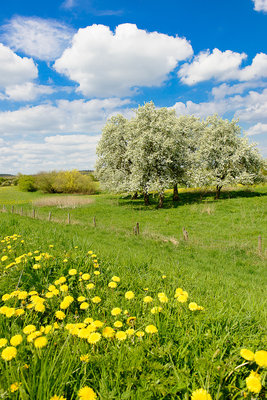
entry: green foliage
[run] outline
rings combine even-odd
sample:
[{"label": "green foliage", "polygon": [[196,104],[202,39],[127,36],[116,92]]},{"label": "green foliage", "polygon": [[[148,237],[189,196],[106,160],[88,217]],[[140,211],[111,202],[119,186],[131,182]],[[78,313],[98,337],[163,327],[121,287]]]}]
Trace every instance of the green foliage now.
[{"label": "green foliage", "polygon": [[54,171],[50,172],[44,172],[37,174],[36,179],[36,184],[38,188],[45,193],[70,193],[93,194],[97,192],[97,186],[91,174],[87,175],[81,173],[77,170],[73,170],[71,171],[62,171],[58,172]]},{"label": "green foliage", "polygon": [[[68,318],[77,310],[73,323],[82,321],[85,314],[100,320],[105,309],[105,321],[111,321],[110,309],[121,305],[137,318],[136,325],[145,324],[148,319],[158,327],[159,335],[146,340],[121,342],[103,341],[93,346],[79,338],[71,336],[62,328],[48,335],[49,345],[37,351],[26,339],[17,347],[18,357],[8,363],[0,361],[2,368],[0,392],[4,399],[15,398],[23,400],[35,399],[46,400],[57,394],[75,400],[80,387],[87,385],[93,388],[100,399],[158,400],[190,399],[193,390],[204,386],[215,400],[244,398],[245,379],[256,365],[251,363],[241,366],[244,361],[239,354],[241,348],[248,348],[254,351],[266,348],[266,269],[264,255],[265,241],[262,256],[257,252],[257,236],[266,237],[264,206],[267,192],[265,186],[247,190],[223,191],[221,200],[213,203],[212,194],[208,192],[201,203],[198,192],[181,191],[179,206],[175,208],[167,194],[166,209],[155,211],[155,203],[146,208],[137,200],[108,195],[95,196],[92,204],[71,211],[75,224],[67,225],[2,213],[0,223],[0,238],[17,232],[23,236],[12,242],[12,253],[2,252],[1,256],[7,254],[9,258],[31,252],[27,260],[8,270],[3,269],[9,260],[1,262],[0,296],[17,288],[47,292],[48,285],[62,275],[67,277],[71,294],[75,293],[75,302],[68,312]],[[43,315],[27,309],[28,322],[19,318],[6,319],[1,314],[0,337],[10,337],[21,332],[22,328],[34,318],[36,326],[41,317],[43,326],[48,324],[50,316],[58,307],[58,297],[46,301],[49,306]],[[69,269],[93,273],[94,269],[89,261],[88,250],[92,250],[97,254],[101,272],[94,291],[88,293],[83,282],[67,276]],[[146,294],[151,295],[158,305],[158,292],[165,292],[170,299],[161,315],[153,316],[141,303]],[[0,203],[12,201],[29,203],[41,193],[20,193],[14,188],[0,188]],[[172,297],[177,286],[188,290],[190,300],[206,307],[203,313],[190,313],[187,304],[177,304]],[[81,294],[91,297],[98,295],[102,298],[101,307],[92,306],[85,312],[80,311],[76,298]],[[40,260],[41,269],[33,270],[35,250],[52,254],[53,258]],[[114,274],[122,280],[115,291],[106,287]],[[16,381],[23,383],[19,391],[11,394],[8,387]],[[128,290],[134,290],[136,297],[132,302],[126,301],[123,294]],[[132,225],[140,221],[140,237],[132,234]],[[181,238],[183,225],[189,231],[189,242],[184,242]],[[58,222],[67,211],[53,208]],[[247,394],[246,398],[265,398],[267,389],[262,389],[260,396]],[[79,356],[89,353],[89,363],[81,363]],[[266,381],[266,369],[261,368],[262,386]],[[97,227],[92,226],[92,215],[96,215]],[[13,298],[4,304],[11,306],[17,298]],[[173,244],[169,239],[174,238],[180,243]],[[26,358],[29,369],[23,367]],[[126,317],[122,316],[126,328]]]},{"label": "green foliage", "polygon": [[18,186],[20,190],[27,192],[33,192],[37,190],[34,177],[30,175],[20,175],[18,179]]}]

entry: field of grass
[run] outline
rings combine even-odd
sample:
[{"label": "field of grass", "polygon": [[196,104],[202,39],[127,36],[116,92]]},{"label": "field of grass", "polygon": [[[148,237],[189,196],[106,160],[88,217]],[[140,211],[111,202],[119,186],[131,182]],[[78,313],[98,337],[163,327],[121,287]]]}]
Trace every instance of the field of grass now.
[{"label": "field of grass", "polygon": [[[91,199],[90,203],[67,208],[54,206],[50,201],[51,195],[19,192],[15,187],[0,188],[0,209],[4,205],[6,211],[0,213],[0,239],[17,234],[22,236],[4,240],[1,244],[0,253],[1,296],[19,289],[27,292],[27,297],[20,301],[18,293],[1,302],[0,307],[21,308],[25,311],[24,315],[7,317],[6,312],[0,314],[0,337],[9,339],[16,334],[21,334],[24,340],[17,348],[17,356],[8,362],[1,358],[0,399],[49,399],[56,395],[69,399],[94,399],[93,395],[82,398],[80,389],[87,386],[93,389],[98,399],[190,399],[196,389],[205,388],[214,399],[266,398],[266,369],[253,362],[246,361],[240,355],[240,350],[246,348],[253,351],[266,350],[267,337],[266,290],[267,284],[266,261],[266,187],[225,191],[219,201],[214,201],[214,193],[208,193],[200,200],[200,194],[183,191],[175,206],[168,195],[163,209],[157,210],[155,198],[149,207],[144,207],[141,199],[133,200],[116,195],[81,196]],[[82,338],[81,325],[72,332],[65,325],[81,323],[88,317],[103,323],[103,328],[87,322],[87,336],[93,329],[102,335],[100,340],[94,344],[88,343],[87,338]],[[42,348],[35,348],[35,341],[28,342],[22,328],[33,323],[38,331],[46,329],[47,344]],[[245,380],[252,370],[260,372],[262,388],[258,394],[247,390]],[[50,299],[46,297],[49,286],[61,277],[66,277],[69,293],[60,291]],[[72,296],[74,300],[65,311],[66,317],[61,321],[54,315],[66,295]],[[135,330],[128,332],[127,339],[105,338],[103,329],[108,326],[117,331]],[[181,302],[175,294],[178,287],[184,289],[189,296],[186,302]],[[114,276],[121,277],[117,287],[113,289],[107,286]],[[79,296],[84,296],[89,307],[84,310],[80,309]],[[205,309],[191,311],[188,305],[194,301]],[[91,274],[89,282],[79,278],[79,272]],[[10,267],[5,268],[21,254],[29,254]],[[140,223],[140,235],[133,235],[133,225]],[[99,265],[96,269],[89,250],[95,253]],[[135,296],[131,301],[125,298],[126,291],[133,291]],[[10,387],[13,382],[21,383],[18,390],[11,392]],[[112,308],[119,308],[123,311],[116,317],[111,314]],[[184,226],[188,232],[189,240],[184,242],[182,232]],[[154,325],[158,332],[146,333],[146,327]],[[161,313],[151,314],[152,307],[162,307]],[[258,250],[258,235],[262,236],[262,252]],[[28,294],[32,290],[38,291],[39,300]],[[112,325],[118,319],[124,324],[119,329]],[[152,303],[143,303],[144,296],[152,296]],[[44,304],[45,310],[35,311],[37,303]],[[69,269],[77,269],[77,275],[69,276]],[[87,289],[87,282],[96,284],[94,289]],[[31,218],[33,207],[36,211],[36,219]],[[96,296],[101,298],[101,303],[93,303]],[[206,395],[193,400],[209,400]],[[81,361],[80,356],[87,354],[86,361]],[[70,212],[71,224],[65,223]],[[47,220],[49,211],[52,215],[52,222]],[[17,215],[22,206],[24,215]],[[137,317],[133,322],[127,320],[131,317]],[[11,214],[12,204],[16,213]],[[100,276],[93,274],[99,269]],[[96,220],[96,228],[93,223],[93,216]]]}]

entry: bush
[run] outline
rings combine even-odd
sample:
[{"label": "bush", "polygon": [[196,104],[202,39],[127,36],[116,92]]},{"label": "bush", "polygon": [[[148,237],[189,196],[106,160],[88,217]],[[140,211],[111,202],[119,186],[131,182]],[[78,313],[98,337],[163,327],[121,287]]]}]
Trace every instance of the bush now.
[{"label": "bush", "polygon": [[92,194],[96,193],[97,185],[91,175],[85,175],[81,174],[78,170],[74,170],[70,171],[62,171],[58,172],[54,171],[46,173],[45,172],[39,173],[36,177],[36,182],[38,189],[39,189],[46,193],[71,193]]},{"label": "bush", "polygon": [[18,185],[20,190],[28,192],[33,192],[37,190],[36,186],[35,185],[35,181],[33,176],[27,175],[20,175],[18,179]]}]

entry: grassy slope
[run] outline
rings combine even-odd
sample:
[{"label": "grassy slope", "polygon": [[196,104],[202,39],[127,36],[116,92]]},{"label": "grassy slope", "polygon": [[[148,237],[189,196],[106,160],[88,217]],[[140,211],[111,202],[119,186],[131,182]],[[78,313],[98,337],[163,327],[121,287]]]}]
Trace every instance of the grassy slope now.
[{"label": "grassy slope", "polygon": [[[19,233],[27,240],[29,248],[47,249],[49,244],[54,243],[60,255],[77,245],[81,254],[91,248],[99,255],[102,264],[106,270],[119,275],[136,291],[142,292],[144,286],[157,290],[166,290],[170,292],[179,286],[185,288],[196,301],[204,306],[206,311],[200,318],[201,323],[195,323],[187,348],[193,348],[196,353],[194,369],[198,365],[199,380],[206,380],[205,373],[212,374],[212,356],[216,350],[220,350],[220,358],[230,369],[236,361],[240,347],[262,348],[266,342],[266,289],[267,277],[264,257],[257,254],[257,238],[260,233],[266,239],[266,233],[264,221],[266,198],[266,188],[258,188],[252,192],[225,193],[223,199],[214,203],[210,194],[203,203],[198,201],[198,195],[183,193],[181,202],[173,209],[169,201],[164,210],[156,210],[155,205],[145,209],[139,200],[132,202],[128,199],[105,195],[96,196],[93,204],[69,211],[77,224],[69,225],[52,223],[4,213],[0,214],[0,236]],[[10,194],[17,204],[24,204],[32,198],[37,198],[39,194],[22,194],[13,189],[0,190],[0,204],[10,204]],[[132,226],[137,221],[141,224],[141,234],[138,238],[132,234]],[[184,244],[181,232],[184,225],[188,231],[190,240]],[[53,209],[53,215],[63,219],[68,211]],[[176,238],[180,243],[176,245],[169,241],[165,242],[168,238]],[[97,227],[93,229],[92,222],[93,215],[97,217]],[[48,209],[38,210],[39,215],[47,215]],[[6,283],[3,278],[0,285],[1,294]],[[167,275],[166,280],[162,281],[161,274]]]}]

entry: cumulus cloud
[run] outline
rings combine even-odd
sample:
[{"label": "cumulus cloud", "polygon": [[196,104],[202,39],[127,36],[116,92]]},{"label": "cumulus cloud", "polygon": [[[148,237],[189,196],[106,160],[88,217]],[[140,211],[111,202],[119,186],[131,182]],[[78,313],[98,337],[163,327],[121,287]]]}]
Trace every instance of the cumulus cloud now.
[{"label": "cumulus cloud", "polygon": [[247,135],[250,136],[262,134],[267,134],[267,123],[265,124],[261,123],[257,123],[257,124],[249,128],[246,132]]},{"label": "cumulus cloud", "polygon": [[247,82],[231,85],[224,83],[218,86],[212,88],[212,95],[213,95],[215,99],[222,99],[228,96],[230,96],[234,94],[241,94],[249,89],[266,87],[266,83],[261,81],[255,81],[251,82]]},{"label": "cumulus cloud", "polygon": [[10,20],[7,24],[3,26],[4,34],[1,36],[5,43],[15,51],[19,51],[38,59],[47,61],[56,59],[56,58],[60,57],[63,51],[70,43],[74,33],[73,29],[62,23],[55,20],[44,19],[37,17],[28,17],[16,16]]},{"label": "cumulus cloud", "polygon": [[39,97],[43,95],[49,95],[55,92],[55,90],[53,87],[44,85],[40,85],[30,82],[25,82],[27,83],[16,85],[8,86],[5,90],[5,95],[2,96],[3,101],[4,99],[22,102],[28,101],[32,101]]},{"label": "cumulus cloud", "polygon": [[38,76],[38,70],[36,66],[31,58],[21,57],[17,55],[9,48],[0,43],[0,89],[2,89],[12,85],[19,85],[25,83],[25,81],[30,81],[34,79]]},{"label": "cumulus cloud", "polygon": [[73,168],[82,169],[93,169],[95,162],[95,152],[97,143],[100,137],[99,135],[94,136],[82,135],[57,135],[55,136],[45,137],[44,139],[35,143],[24,140],[19,140],[15,142],[4,141],[0,141],[0,152],[2,156],[0,159],[0,170],[6,173],[15,173],[19,172],[32,174],[41,171],[69,169]]},{"label": "cumulus cloud", "polygon": [[242,69],[240,67],[243,60],[247,58],[246,53],[238,53],[228,50],[222,52],[218,49],[215,48],[212,52],[208,51],[201,53],[193,59],[192,63],[184,63],[178,72],[178,76],[182,82],[188,85],[193,85],[206,80],[214,79],[218,81],[236,80],[243,81],[248,81],[267,77],[267,55],[263,53],[257,54],[250,65]]},{"label": "cumulus cloud", "polygon": [[267,0],[252,0],[254,3],[254,9],[257,11],[263,11],[267,12]]},{"label": "cumulus cloud", "polygon": [[192,54],[192,48],[189,42],[185,39],[155,32],[150,33],[144,30],[138,29],[135,24],[120,24],[113,33],[108,26],[100,25],[92,25],[80,30],[74,35],[71,47],[65,50],[63,54],[54,64],[56,71],[65,75],[79,84],[79,89],[84,95],[100,97],[129,95],[131,91],[137,87],[144,86],[149,87],[162,85],[170,72],[174,70],[180,60],[184,60]]},{"label": "cumulus cloud", "polygon": [[64,100],[58,101],[57,105],[46,104],[30,107],[24,107],[14,111],[10,111],[0,112],[0,134],[5,136],[24,135],[32,135],[36,136],[40,135],[70,133],[95,133],[100,132],[107,118],[114,114],[122,111],[122,107],[128,104],[128,100],[123,100],[115,98],[101,100],[95,99],[89,101],[79,100],[72,101]]}]

